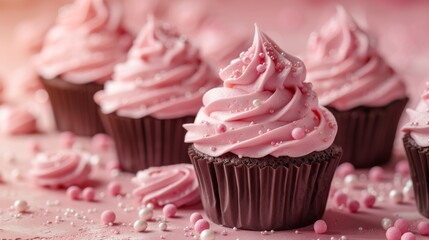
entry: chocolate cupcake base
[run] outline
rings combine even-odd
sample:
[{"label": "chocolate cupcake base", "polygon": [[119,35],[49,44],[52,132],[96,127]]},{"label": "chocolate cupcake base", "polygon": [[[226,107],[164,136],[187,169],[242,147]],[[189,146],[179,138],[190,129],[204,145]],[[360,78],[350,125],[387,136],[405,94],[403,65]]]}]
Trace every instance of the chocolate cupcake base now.
[{"label": "chocolate cupcake base", "polygon": [[387,163],[390,159],[398,123],[407,102],[408,98],[397,100],[383,107],[359,107],[346,111],[339,111],[332,107],[327,107],[334,115],[338,124],[338,131],[334,143],[342,147],[343,151],[341,162],[350,162],[357,168],[366,168]]},{"label": "chocolate cupcake base", "polygon": [[103,89],[103,85],[96,83],[91,83],[79,85],[70,83],[58,78],[50,80],[42,79],[42,82],[49,96],[57,128],[60,131],[70,131],[82,136],[91,136],[97,133],[103,133],[104,131],[98,112],[98,108],[93,99],[94,94],[98,91]]},{"label": "chocolate cupcake base", "polygon": [[245,157],[241,158],[234,154],[228,153],[218,157],[212,157],[198,151],[193,146],[189,147],[189,155],[198,177],[204,209],[209,218],[214,222],[224,226],[250,230],[280,230],[293,229],[309,225],[321,218],[324,212],[333,175],[341,157],[341,148],[333,145],[329,148],[320,152],[315,152],[299,158],[283,157],[277,158],[270,156],[259,159]]},{"label": "chocolate cupcake base", "polygon": [[173,119],[158,119],[148,116],[138,119],[127,118],[116,115],[116,113],[106,114],[99,113],[108,134],[111,135],[115,142],[118,160],[123,170],[134,173],[140,170],[153,166],[158,166],[175,164],[180,163],[190,163],[189,158],[187,154],[187,150],[190,144],[184,143],[184,138],[186,131],[183,127],[183,124],[193,122],[195,117],[189,116]]},{"label": "chocolate cupcake base", "polygon": [[418,210],[421,214],[427,218],[429,218],[429,154],[429,147],[425,147],[419,146],[411,136],[408,132],[403,138],[404,149],[405,148],[409,163],[411,172],[411,175],[416,203]]}]

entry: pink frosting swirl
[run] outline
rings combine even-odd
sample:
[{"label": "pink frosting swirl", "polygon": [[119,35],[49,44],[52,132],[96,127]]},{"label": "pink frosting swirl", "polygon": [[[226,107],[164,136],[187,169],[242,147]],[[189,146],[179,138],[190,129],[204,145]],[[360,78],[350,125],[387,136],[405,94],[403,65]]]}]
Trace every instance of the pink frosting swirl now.
[{"label": "pink frosting swirl", "polygon": [[33,133],[37,132],[37,121],[35,116],[23,106],[4,105],[0,107],[0,133],[7,135],[17,135]]},{"label": "pink frosting swirl", "polygon": [[121,29],[120,25],[122,14],[121,6],[119,2],[106,0],[77,0],[72,5],[61,11],[57,19],[56,25],[48,32],[45,39],[43,48],[38,56],[37,63],[37,67],[40,75],[47,79],[51,79],[60,77],[66,81],[76,84],[83,84],[96,81],[101,83],[111,78],[114,66],[119,62],[124,60],[133,39]]},{"label": "pink frosting swirl", "polygon": [[203,100],[204,107],[199,111],[194,124],[183,125],[188,131],[185,137],[185,142],[193,142],[195,147],[200,151],[212,156],[217,156],[229,152],[242,156],[260,158],[268,155],[297,157],[328,148],[332,143],[337,131],[337,124],[331,113],[319,105],[316,94],[312,90],[311,84],[304,82],[306,72],[305,67],[301,60],[286,53],[282,50],[266,35],[256,28],[253,45],[219,73],[224,83],[223,87],[210,90],[204,95]]},{"label": "pink frosting swirl", "polygon": [[95,96],[95,100],[101,107],[103,113],[108,114],[116,111],[116,115],[132,118],[140,118],[149,115],[161,119],[176,118],[196,114],[201,105],[201,99],[204,92],[213,87],[216,83],[214,75],[208,65],[202,61],[198,54],[198,50],[192,46],[190,42],[178,34],[166,24],[162,24],[156,21],[151,17],[143,28],[130,51],[126,62],[118,65],[115,69],[114,79],[106,83],[104,91],[98,92]]},{"label": "pink frosting swirl", "polygon": [[177,207],[193,205],[200,202],[200,198],[197,178],[193,166],[190,164],[179,164],[175,165],[171,165],[158,167],[151,167],[145,170],[139,171],[131,181],[138,186],[133,191],[133,195],[141,199],[143,204],[152,203],[158,206],[163,206],[170,203],[175,204]]},{"label": "pink frosting swirl", "polygon": [[324,25],[319,33],[313,33],[309,39],[306,63],[308,71],[307,75],[307,79],[314,84],[314,89],[318,95],[320,103],[325,106],[329,105],[339,110],[348,110],[360,106],[383,106],[395,100],[400,99],[405,97],[405,87],[402,81],[380,56],[372,45],[370,37],[356,25],[356,24],[343,7],[338,7],[337,14],[325,25]]},{"label": "pink frosting swirl", "polygon": [[88,153],[80,152],[73,150],[62,150],[60,151],[39,153],[32,162],[33,165],[30,171],[30,176],[37,185],[47,187],[67,187],[73,185],[78,185],[83,183],[87,180],[92,168],[89,162],[90,155]]},{"label": "pink frosting swirl", "polygon": [[402,128],[402,132],[409,132],[411,136],[415,141],[419,145],[423,147],[429,147],[429,82],[427,82],[426,87],[417,106],[415,110],[409,108],[406,111],[409,116],[409,120]]}]

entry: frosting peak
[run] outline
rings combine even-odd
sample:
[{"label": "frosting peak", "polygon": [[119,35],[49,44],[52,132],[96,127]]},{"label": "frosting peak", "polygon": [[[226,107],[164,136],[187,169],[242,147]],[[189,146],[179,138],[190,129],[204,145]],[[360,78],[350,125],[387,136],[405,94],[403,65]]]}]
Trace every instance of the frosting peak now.
[{"label": "frosting peak", "polygon": [[314,88],[318,95],[322,105],[334,107],[339,110],[347,110],[359,106],[383,106],[395,100],[405,97],[405,87],[402,81],[380,56],[377,52],[371,39],[354,21],[343,7],[338,7],[336,15],[332,18],[321,28],[320,32],[312,34],[309,39],[306,61],[308,71],[307,78],[310,82],[314,83]]},{"label": "frosting peak", "polygon": [[184,126],[188,131],[185,137],[185,142],[192,142],[198,150],[211,156],[219,156],[228,152],[241,156],[260,158],[267,155],[296,157],[303,156],[314,151],[324,150],[332,144],[337,130],[336,122],[332,114],[318,104],[317,96],[312,90],[312,84],[304,82],[305,76],[305,66],[300,60],[284,52],[268,37],[256,27],[255,32],[254,42],[247,52],[243,53],[228,66],[220,72],[220,76],[224,83],[223,87],[210,90],[203,97],[203,106],[200,110],[194,124],[185,124]]},{"label": "frosting peak", "polygon": [[135,118],[139,118],[149,115],[161,119],[182,117],[196,114],[201,105],[201,99],[204,92],[213,87],[216,83],[210,68],[199,56],[198,50],[185,38],[168,25],[156,21],[153,17],[149,17],[147,22],[136,39],[125,63],[119,64],[115,68],[113,80],[106,83],[105,90],[95,94],[95,101],[100,105],[103,112],[107,114],[114,112],[121,116]]}]

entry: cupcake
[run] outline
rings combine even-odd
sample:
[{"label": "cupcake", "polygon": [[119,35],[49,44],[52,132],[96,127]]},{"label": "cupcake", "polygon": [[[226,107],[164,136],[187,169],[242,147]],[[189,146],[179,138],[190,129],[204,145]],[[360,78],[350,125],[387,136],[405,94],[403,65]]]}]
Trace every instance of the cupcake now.
[{"label": "cupcake", "polygon": [[187,131],[185,142],[194,144],[189,147],[189,156],[195,168],[200,187],[202,202],[208,217],[214,222],[223,226],[254,230],[276,230],[291,229],[306,226],[321,218],[324,212],[333,175],[341,156],[341,148],[332,144],[337,131],[337,124],[331,113],[320,105],[310,83],[305,82],[306,69],[302,61],[284,52],[267,36],[256,27],[253,45],[230,64],[220,71],[220,78],[224,81],[223,86],[209,91],[203,96],[203,106],[198,113],[194,123],[183,125]]},{"label": "cupcake", "polygon": [[182,127],[183,124],[193,122],[195,116],[202,104],[202,96],[204,92],[218,84],[215,77],[210,68],[199,56],[198,50],[186,39],[169,26],[156,21],[150,17],[132,46],[125,63],[117,65],[114,72],[113,80],[107,82],[103,91],[98,92],[95,96],[95,101],[100,105],[102,121],[108,133],[112,136],[116,145],[118,159],[123,170],[133,172],[153,166],[169,165],[179,163],[189,162],[187,151],[188,144],[183,143],[185,131]]},{"label": "cupcake", "polygon": [[342,162],[349,162],[358,168],[370,167],[383,164],[389,161],[399,119],[408,100],[405,91],[405,86],[401,79],[381,57],[377,52],[368,34],[361,30],[343,8],[339,7],[336,14],[318,33],[313,33],[310,37],[306,59],[307,71],[307,78],[313,85],[315,90],[319,97],[320,104],[327,107],[334,115],[338,123],[338,133],[334,142],[343,148]]},{"label": "cupcake", "polygon": [[132,41],[131,37],[122,30],[120,25],[122,14],[120,3],[116,1],[100,0],[78,0],[60,12],[54,26],[49,31],[46,36],[43,47],[36,60],[36,68],[49,95],[57,127],[61,131],[71,131],[79,135],[90,136],[96,133],[104,131],[97,111],[97,106],[93,100],[94,93],[102,89],[105,81],[111,78],[114,66],[119,62],[124,60]]},{"label": "cupcake", "polygon": [[429,158],[429,115],[428,111],[429,105],[429,83],[427,83],[426,88],[415,110],[407,109],[410,120],[403,126],[402,130],[405,134],[403,138],[403,143],[409,163],[411,172],[411,176],[413,183],[416,204],[420,213],[429,219],[429,164],[428,166]]}]

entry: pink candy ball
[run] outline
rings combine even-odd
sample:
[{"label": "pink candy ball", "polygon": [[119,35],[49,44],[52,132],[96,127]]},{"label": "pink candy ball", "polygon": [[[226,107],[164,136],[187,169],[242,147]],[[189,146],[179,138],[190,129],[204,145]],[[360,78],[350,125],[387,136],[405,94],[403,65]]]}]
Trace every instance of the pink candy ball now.
[{"label": "pink candy ball", "polygon": [[346,206],[348,197],[347,195],[341,192],[336,192],[334,195],[334,200],[337,206],[342,206],[342,205]]},{"label": "pink candy ball", "polygon": [[119,195],[121,192],[121,187],[120,183],[116,181],[113,181],[109,183],[107,187],[107,191],[108,191],[110,195],[115,196]]},{"label": "pink candy ball", "polygon": [[114,222],[116,218],[116,214],[112,211],[110,210],[106,210],[102,212],[101,217],[101,221],[105,224],[113,223]]},{"label": "pink candy ball", "polygon": [[68,186],[66,193],[67,195],[70,199],[75,200],[79,199],[81,193],[81,189],[79,187],[75,186],[70,186],[69,188]]},{"label": "pink candy ball", "polygon": [[59,138],[60,146],[66,148],[71,148],[73,145],[75,141],[75,137],[74,133],[70,132],[62,132],[60,135],[60,140]]},{"label": "pink candy ball", "polygon": [[338,166],[336,170],[336,175],[337,173],[338,177],[343,178],[346,176],[355,172],[355,168],[354,167],[351,163],[345,162]]},{"label": "pink candy ball", "polygon": [[173,204],[168,204],[163,207],[163,213],[165,217],[174,217],[177,211],[177,207]]},{"label": "pink candy ball", "polygon": [[349,212],[354,213],[356,213],[358,210],[360,206],[359,202],[355,200],[350,200],[348,203],[347,207],[348,207]]},{"label": "pink candy ball", "polygon": [[94,188],[90,187],[87,187],[83,190],[82,195],[83,199],[85,199],[87,201],[94,201],[95,197],[95,192]]},{"label": "pink candy ball", "polygon": [[404,233],[401,237],[401,240],[416,240],[416,238],[414,234],[410,232],[408,232]]},{"label": "pink candy ball", "polygon": [[323,220],[317,220],[314,224],[313,226],[314,230],[315,233],[317,234],[321,234],[326,233],[327,229],[327,225],[325,221]]},{"label": "pink candy ball", "polygon": [[429,236],[429,222],[427,222],[421,221],[423,222],[419,222],[417,226],[417,230],[419,234],[425,236]]},{"label": "pink candy ball", "polygon": [[386,236],[387,240],[400,240],[401,238],[401,232],[399,228],[395,227],[390,227],[386,232]]},{"label": "pink candy ball", "polygon": [[190,218],[190,222],[192,225],[196,225],[195,224],[198,220],[203,219],[203,216],[199,213],[197,212],[195,212],[191,214]]},{"label": "pink candy ball", "polygon": [[410,227],[408,222],[404,219],[401,218],[397,219],[394,223],[394,227],[398,227],[396,228],[400,229],[401,233],[402,234],[409,231],[409,227]]},{"label": "pink candy ball", "polygon": [[410,174],[410,170],[408,161],[406,160],[402,160],[398,162],[395,167],[395,171],[403,176],[408,176]]},{"label": "pink candy ball", "polygon": [[376,167],[373,167],[369,170],[368,175],[369,179],[376,182],[381,181],[384,177],[384,170],[383,168],[379,166],[374,166]]},{"label": "pink candy ball", "polygon": [[363,200],[362,200],[364,205],[368,208],[372,208],[374,205],[376,201],[376,197],[373,195],[369,193],[367,193],[363,196]]},{"label": "pink candy ball", "polygon": [[305,130],[299,127],[295,128],[294,128],[291,133],[292,137],[296,140],[297,140],[301,139],[305,137]]},{"label": "pink candy ball", "polygon": [[205,230],[210,228],[210,225],[208,221],[203,219],[198,219],[200,220],[197,220],[194,226],[195,232],[196,230],[199,234],[200,233]]}]

